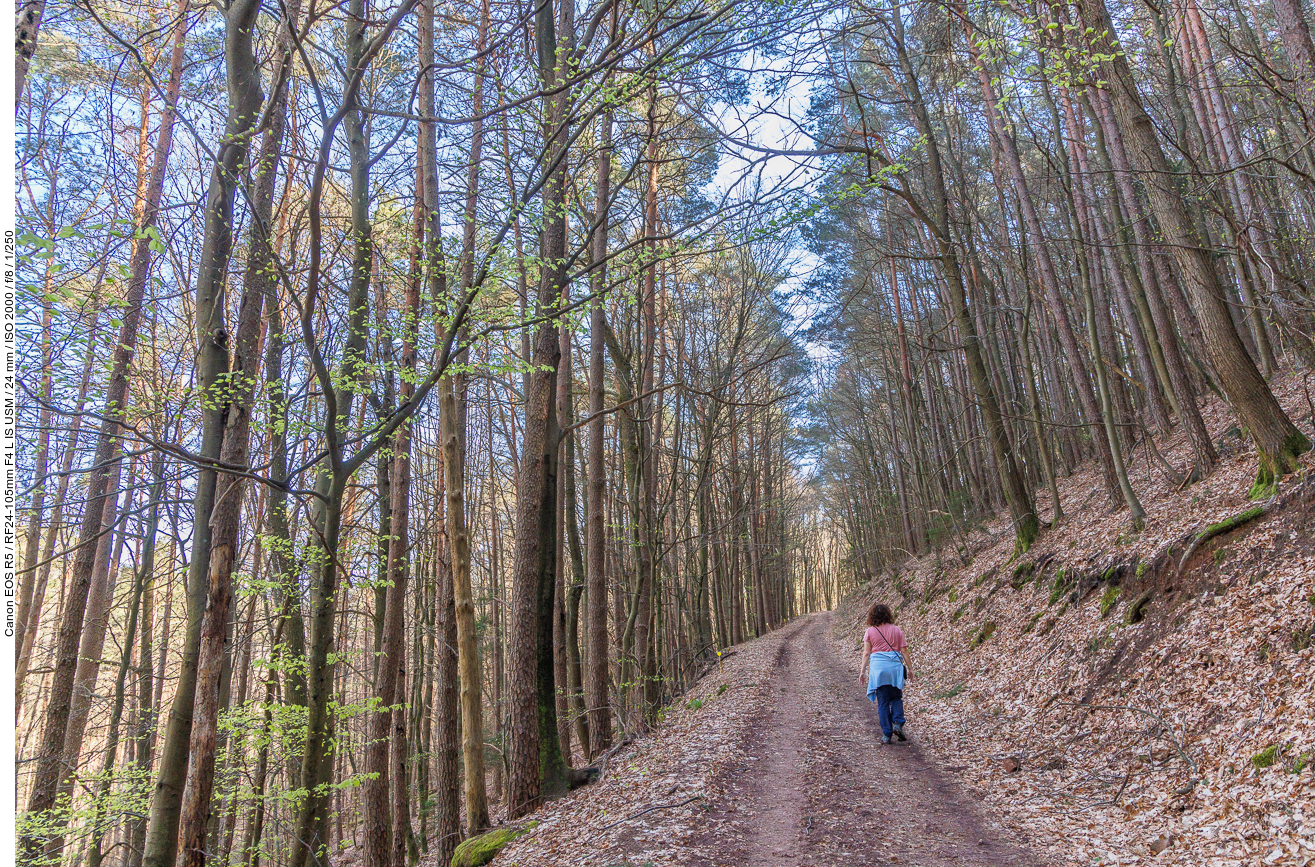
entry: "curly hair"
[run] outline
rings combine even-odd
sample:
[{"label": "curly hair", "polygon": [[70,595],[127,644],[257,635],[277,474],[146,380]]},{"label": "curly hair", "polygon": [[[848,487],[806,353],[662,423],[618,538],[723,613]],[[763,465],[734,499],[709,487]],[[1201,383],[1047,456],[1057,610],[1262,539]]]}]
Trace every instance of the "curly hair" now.
[{"label": "curly hair", "polygon": [[889,624],[893,624],[894,618],[891,609],[887,605],[880,603],[874,603],[869,609],[867,617],[867,625],[873,627]]}]

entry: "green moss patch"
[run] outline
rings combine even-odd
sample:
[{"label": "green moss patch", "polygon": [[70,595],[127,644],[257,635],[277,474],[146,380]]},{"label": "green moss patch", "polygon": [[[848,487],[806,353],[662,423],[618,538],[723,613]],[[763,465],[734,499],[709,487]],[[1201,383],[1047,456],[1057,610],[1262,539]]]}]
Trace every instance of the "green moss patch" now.
[{"label": "green moss patch", "polygon": [[1276,491],[1276,481],[1272,473],[1268,473],[1262,472],[1248,492],[1248,498],[1254,500],[1264,500],[1270,498]]},{"label": "green moss patch", "polygon": [[1132,625],[1141,622],[1145,616],[1145,610],[1153,597],[1154,593],[1152,590],[1147,590],[1138,597],[1128,608],[1124,617],[1124,625]]},{"label": "green moss patch", "polygon": [[538,822],[530,822],[525,826],[517,829],[507,828],[497,829],[476,837],[470,838],[457,846],[451,862],[451,867],[481,867],[490,863],[503,848],[514,840],[524,835],[537,826]]},{"label": "green moss patch", "polygon": [[1293,652],[1297,653],[1310,648],[1315,641],[1315,625],[1305,629],[1296,629],[1291,636],[1290,645]]},{"label": "green moss patch", "polygon": [[1297,456],[1311,449],[1311,441],[1303,434],[1295,429],[1284,441],[1276,453],[1270,454],[1260,449],[1258,473],[1256,480],[1248,495],[1253,500],[1267,499],[1275,493],[1278,480],[1284,475],[1299,469]]},{"label": "green moss patch", "polygon": [[1290,769],[1291,773],[1299,774],[1312,764],[1312,754],[1308,752],[1304,752],[1294,761]]},{"label": "green moss patch", "polygon": [[1056,576],[1051,586],[1051,591],[1048,604],[1052,606],[1062,598],[1068,588],[1068,578],[1065,570],[1061,567],[1057,572]]},{"label": "green moss patch", "polygon": [[990,639],[996,630],[997,626],[996,621],[987,621],[973,638],[970,643],[970,648],[975,649]]},{"label": "green moss patch", "polygon": [[1040,530],[1039,520],[1036,514],[1032,512],[1026,516],[1017,528],[1014,552],[1014,556],[1020,556],[1028,551],[1034,543]]},{"label": "green moss patch", "polygon": [[1272,744],[1263,750],[1257,753],[1251,757],[1251,764],[1258,770],[1268,768],[1274,765],[1278,755],[1278,749],[1277,745]]},{"label": "green moss patch", "polygon": [[1100,615],[1103,620],[1118,603],[1122,591],[1116,586],[1111,586],[1106,589],[1101,598],[1099,605]]},{"label": "green moss patch", "polygon": [[1033,630],[1040,619],[1045,613],[1044,611],[1038,611],[1033,614],[1026,626],[1022,629],[1022,634],[1028,634]]},{"label": "green moss patch", "polygon": [[1223,534],[1263,515],[1265,510],[1263,506],[1255,506],[1215,524],[1208,525],[1202,534],[1206,539]]}]

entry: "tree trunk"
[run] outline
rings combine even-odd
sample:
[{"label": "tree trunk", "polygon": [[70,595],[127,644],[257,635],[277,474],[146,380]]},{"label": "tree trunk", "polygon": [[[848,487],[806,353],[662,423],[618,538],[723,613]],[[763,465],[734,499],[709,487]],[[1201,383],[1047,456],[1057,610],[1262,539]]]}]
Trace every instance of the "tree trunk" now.
[{"label": "tree trunk", "polygon": [[603,293],[607,283],[608,235],[611,192],[610,184],[612,125],[612,111],[604,111],[600,117],[590,289],[593,298],[590,305],[590,339],[588,453],[588,490],[586,590],[586,619],[587,653],[585,700],[589,713],[590,743],[597,756],[612,746],[612,724],[609,697],[609,675],[607,613],[608,589],[606,569],[606,536],[604,520],[606,481],[604,470],[604,412],[605,400],[604,366],[606,319]]},{"label": "tree trunk", "polygon": [[989,378],[976,328],[968,308],[964,279],[949,227],[948,200],[939,150],[918,82],[904,45],[903,27],[900,10],[892,9],[892,15],[898,56],[908,95],[927,143],[929,166],[928,176],[932,185],[934,214],[927,227],[933,234],[949,291],[951,304],[960,334],[972,386],[988,430],[988,436],[995,456],[1013,523],[1017,552],[1022,553],[1030,548],[1039,530],[1039,522],[1032,499],[1019,471],[1007,433],[998,400]]},{"label": "tree trunk", "polygon": [[[115,348],[92,472],[88,476],[84,512],[56,644],[54,669],[46,694],[46,709],[26,813],[37,818],[54,808],[64,752],[64,738],[71,707],[72,691],[98,539],[102,531],[101,521],[109,491],[109,477],[120,453],[117,418],[123,412],[128,398],[128,372],[134,357],[152,251],[147,231],[153,231],[160,205],[168,156],[171,147],[174,113],[181,81],[185,19],[180,10],[163,112],[149,179],[133,246],[120,329]],[[19,839],[19,859],[29,861],[37,857],[44,841],[29,833]]]},{"label": "tree trunk", "polygon": [[[359,94],[365,70],[365,33],[364,0],[351,0],[346,36],[349,85],[337,115],[345,129],[349,153],[351,226],[350,231],[351,268],[347,291],[347,333],[336,378],[321,359],[316,366],[316,379],[326,394],[323,424],[327,457],[317,470],[316,494],[309,516],[316,547],[312,559],[317,575],[312,579],[310,644],[306,659],[307,705],[306,741],[298,784],[307,794],[298,811],[289,867],[306,867],[307,857],[320,858],[321,848],[329,845],[330,784],[335,772],[332,704],[336,696],[336,664],[329,661],[335,642],[338,577],[338,547],[341,537],[344,495],[352,475],[344,458],[344,434],[351,429],[356,392],[364,390],[370,282],[374,254],[371,232],[369,158]],[[320,161],[316,164],[308,207],[311,236],[309,258],[311,284],[302,303],[303,342],[313,342],[313,301],[319,290],[323,185],[327,169],[327,143],[333,140],[337,128],[325,129]]]},{"label": "tree trunk", "polygon": [[1165,363],[1178,400],[1179,420],[1186,428],[1197,458],[1197,466],[1202,476],[1209,473],[1217,462],[1218,457],[1196,402],[1196,391],[1186,361],[1182,358],[1181,342],[1164,295],[1169,289],[1162,282],[1172,280],[1172,275],[1158,256],[1152,261],[1151,249],[1152,241],[1150,230],[1135,189],[1121,133],[1115,121],[1106,90],[1091,93],[1094,113],[1102,129],[1117,191],[1127,217],[1132,223],[1133,238],[1151,316],[1165,354]]},{"label": "tree trunk", "polygon": [[[96,798],[91,825],[92,838],[88,858],[88,867],[101,867],[104,853],[103,844],[105,833],[101,823],[116,774],[117,749],[120,737],[120,724],[126,696],[126,681],[140,619],[142,626],[143,642],[142,651],[149,651],[149,640],[145,633],[150,627],[148,595],[153,577],[155,546],[160,501],[163,493],[163,452],[157,451],[152,460],[151,472],[152,484],[144,535],[141,542],[141,560],[136,573],[122,646],[119,670],[116,680],[108,734],[100,773],[101,779]],[[146,652],[142,657],[149,668],[150,655]]]},{"label": "tree trunk", "polygon": [[16,91],[15,106],[16,114],[21,104],[22,98],[31,61],[37,46],[40,26],[46,5],[45,0],[25,0],[21,4],[17,15],[15,50],[15,77]]},{"label": "tree trunk", "polygon": [[[1201,242],[1184,205],[1175,175],[1170,169],[1155,134],[1153,123],[1143,108],[1126,58],[1112,45],[1099,46],[1111,50],[1111,59],[1100,61],[1102,77],[1111,96],[1118,125],[1147,190],[1160,227],[1171,249],[1205,335],[1205,349],[1241,422],[1255,440],[1259,454],[1259,470],[1251,496],[1267,497],[1280,477],[1297,469],[1297,456],[1310,449],[1311,443],[1289,420],[1246,350],[1229,314],[1225,294],[1207,248]],[[1114,30],[1103,0],[1080,0],[1083,22],[1097,34],[1106,33],[1111,41]]]},{"label": "tree trunk", "polygon": [[[204,867],[207,859],[207,827],[210,820],[221,696],[221,677],[225,666],[232,594],[232,574],[240,543],[239,532],[245,478],[225,473],[219,477],[210,518],[210,543],[204,605],[200,624],[188,766],[178,829],[179,867]],[[241,167],[247,157],[247,137],[263,101],[253,38],[254,23],[261,4],[256,0],[240,0],[227,8],[224,45],[230,109],[226,138],[216,162],[210,188],[206,240],[209,257],[204,257],[197,289],[198,322],[206,322],[201,331],[214,346],[213,363],[229,371],[228,338],[224,322],[224,286],[232,242],[233,201]],[[272,211],[274,160],[278,152],[277,142],[259,171],[254,204],[254,240],[240,304],[228,400],[214,397],[220,413],[220,460],[224,465],[242,467],[248,464],[250,420],[258,365],[262,309],[274,262],[265,234]],[[202,352],[203,363],[212,360],[209,352]],[[216,369],[214,382],[224,382]],[[205,310],[209,321],[200,318]]]},{"label": "tree trunk", "polygon": [[[482,699],[483,677],[476,632],[471,572],[470,536],[466,518],[465,495],[467,382],[464,374],[455,374],[441,384],[440,428],[447,495],[447,532],[451,555],[457,636],[458,664],[461,687],[461,726],[466,835],[476,836],[490,826],[485,780]],[[484,123],[478,119],[473,124],[467,180],[467,195],[463,234],[461,286],[463,297],[474,288],[475,230]],[[478,118],[483,109],[485,58],[490,16],[488,0],[481,0],[472,113]],[[469,353],[463,345],[457,359]]]},{"label": "tree trunk", "polygon": [[16,643],[18,647],[15,678],[15,708],[16,724],[21,716],[24,686],[41,617],[45,594],[53,561],[55,544],[63,523],[63,515],[74,458],[77,454],[85,405],[90,383],[91,372],[96,356],[99,316],[99,308],[93,311],[76,404],[60,470],[60,476],[49,519],[45,522],[44,537],[39,555],[30,559],[25,565],[30,574],[23,581],[23,594],[30,594],[26,613],[21,612],[16,625]]},{"label": "tree trunk", "polygon": [[[511,695],[508,818],[517,818],[537,808],[544,796],[552,797],[568,789],[567,771],[558,742],[552,645],[554,592],[556,585],[556,503],[558,435],[554,402],[560,354],[558,326],[547,318],[537,326],[532,348],[532,369],[527,378],[524,437],[517,481],[517,512],[508,675]],[[565,147],[568,139],[567,116],[568,94],[563,89],[553,93],[559,53],[553,4],[546,1],[535,9],[535,32],[540,76],[550,95],[545,97],[543,135],[550,173],[543,188],[543,205],[546,218],[541,243],[542,272],[534,315],[542,318],[555,311],[565,285],[566,207]]]},{"label": "tree trunk", "polygon": [[[25,528],[22,565],[18,574],[26,576],[21,578],[14,630],[20,644],[27,632],[34,596],[34,580],[37,576],[38,556],[47,487],[49,479],[48,466],[53,399],[52,311],[53,283],[56,262],[53,258],[46,261],[43,291],[40,349],[42,370],[40,392],[42,403],[38,412],[36,452],[33,469],[35,487],[32,492],[27,524]],[[21,675],[15,692],[20,698],[16,705],[21,706]],[[16,667],[20,664],[16,656]]]},{"label": "tree trunk", "polygon": [[1272,6],[1280,35],[1287,53],[1293,79],[1292,94],[1302,111],[1307,130],[1315,137],[1315,47],[1309,27],[1310,16],[1302,0],[1273,0]]},{"label": "tree trunk", "polygon": [[[1119,480],[1121,461],[1113,454],[1119,443],[1109,440],[1109,433],[1113,429],[1097,404],[1079,344],[1069,322],[1058,278],[1031,192],[1024,175],[1015,140],[1001,118],[990,76],[978,54],[973,34],[968,32],[970,57],[976,67],[987,117],[994,139],[999,146],[1013,183],[1026,228],[1031,238],[1033,254],[1039,267],[1041,280],[1074,375],[1079,398],[1085,410],[1088,425],[1102,465],[1108,494],[1112,502],[1122,494],[1135,516],[1141,505],[1134,506],[1135,494],[1130,501]],[[1093,361],[1098,367],[1101,363],[1098,343],[1092,342]],[[1098,383],[1104,374],[1097,370]],[[1106,423],[1102,430],[1102,418]]]}]

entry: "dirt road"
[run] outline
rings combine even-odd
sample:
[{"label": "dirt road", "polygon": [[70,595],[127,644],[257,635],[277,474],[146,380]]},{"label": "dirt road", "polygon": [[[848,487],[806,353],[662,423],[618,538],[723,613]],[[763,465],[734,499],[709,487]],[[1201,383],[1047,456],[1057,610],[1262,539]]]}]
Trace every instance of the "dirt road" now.
[{"label": "dirt road", "polygon": [[763,708],[761,723],[750,730],[745,760],[722,774],[710,813],[709,831],[698,847],[709,867],[793,867],[883,863],[932,867],[959,865],[1038,867],[1043,863],[992,828],[968,793],[924,755],[919,745],[916,715],[908,720],[909,743],[882,746],[876,706],[867,700],[859,678],[857,653],[842,658],[827,639],[831,615],[812,615],[787,627],[772,670],[774,706]]}]

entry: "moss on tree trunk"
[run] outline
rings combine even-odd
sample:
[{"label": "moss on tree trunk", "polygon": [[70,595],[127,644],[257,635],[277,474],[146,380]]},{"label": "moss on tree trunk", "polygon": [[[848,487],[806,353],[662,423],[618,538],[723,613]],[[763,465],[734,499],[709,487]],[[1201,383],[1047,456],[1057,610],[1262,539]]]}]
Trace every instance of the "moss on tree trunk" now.
[{"label": "moss on tree trunk", "polygon": [[1296,471],[1299,467],[1297,457],[1311,449],[1311,441],[1299,431],[1294,430],[1283,440],[1279,449],[1271,453],[1259,448],[1259,466],[1257,478],[1248,494],[1249,498],[1254,500],[1267,499],[1275,492],[1277,482],[1285,474]]}]

